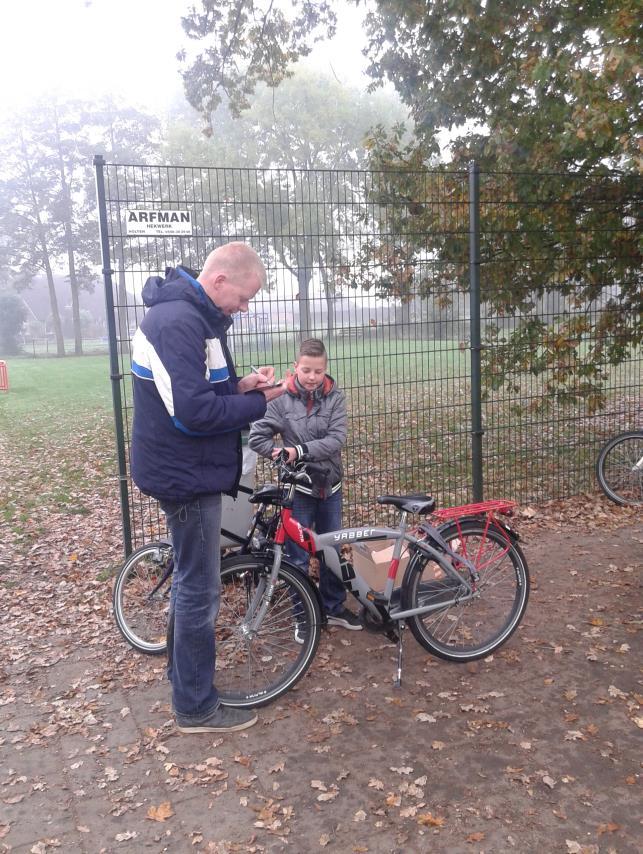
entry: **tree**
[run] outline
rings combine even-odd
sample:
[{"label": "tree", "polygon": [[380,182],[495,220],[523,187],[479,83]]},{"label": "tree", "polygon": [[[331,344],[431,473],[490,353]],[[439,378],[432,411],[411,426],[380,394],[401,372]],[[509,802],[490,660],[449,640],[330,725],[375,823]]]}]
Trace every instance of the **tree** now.
[{"label": "tree", "polygon": [[52,317],[58,356],[65,356],[65,350],[62,326],[54,280],[53,264],[61,236],[61,223],[56,209],[59,201],[59,177],[49,144],[49,129],[41,114],[37,114],[27,127],[17,116],[7,128],[2,143],[5,154],[0,175],[0,224],[4,233],[3,262],[14,273],[14,281],[18,287],[26,287],[38,270],[45,273],[48,285]]},{"label": "tree", "polygon": [[171,162],[201,162],[258,168],[259,172],[229,171],[220,178],[231,185],[219,188],[220,198],[242,197],[246,202],[238,208],[224,203],[216,215],[232,221],[241,216],[267,253],[274,253],[280,263],[296,280],[301,336],[308,337],[312,330],[311,289],[314,275],[318,271],[326,299],[329,335],[333,333],[334,299],[338,271],[356,251],[350,236],[356,223],[349,221],[359,213],[357,204],[351,208],[351,200],[358,191],[356,171],[367,162],[363,141],[368,128],[379,122],[385,127],[404,117],[404,109],[391,96],[369,97],[356,90],[346,90],[329,78],[303,70],[287,80],[274,92],[261,84],[245,114],[234,119],[223,104],[212,117],[209,139],[189,132],[187,122],[173,122],[165,154]]},{"label": "tree", "polygon": [[[635,0],[571,4],[563,0],[493,0],[431,0],[425,3],[410,3],[405,0],[375,0],[367,18],[369,71],[375,86],[389,79],[412,112],[422,142],[436,153],[438,131],[448,129],[465,142],[466,154],[489,158],[489,164],[535,168],[579,166],[589,169],[607,160],[625,171],[643,164],[635,127],[641,100],[639,5]],[[278,6],[269,0],[201,0],[182,20],[188,39],[206,47],[190,56],[184,50],[180,56],[189,64],[183,75],[187,98],[207,119],[224,94],[236,112],[245,109],[259,80],[276,87],[291,72],[292,63],[309,52],[315,40],[334,35],[338,0],[310,0]],[[456,155],[465,150],[456,144]]]},{"label": "tree", "polygon": [[19,340],[23,325],[27,317],[27,311],[21,299],[17,294],[7,291],[0,291],[0,355],[14,355],[20,352],[20,345]]},{"label": "tree", "polygon": [[5,239],[2,249],[2,265],[11,272],[15,287],[26,288],[39,270],[44,271],[48,283],[52,319],[59,357],[66,354],[58,298],[54,283],[54,270],[66,269],[70,287],[75,354],[82,354],[82,329],[78,290],[93,288],[99,256],[94,178],[90,156],[100,147],[114,160],[127,160],[143,151],[153,152],[153,133],[159,121],[124,104],[119,108],[109,100],[98,104],[71,100],[66,102],[45,101],[31,105],[6,124],[2,140],[5,156],[0,167],[0,222]]},{"label": "tree", "polygon": [[[448,288],[447,278],[465,285],[467,238],[455,218],[467,201],[467,186],[458,172],[474,157],[482,170],[483,296],[498,322],[488,324],[487,379],[490,385],[515,384],[515,375],[525,371],[542,376],[551,400],[587,399],[591,408],[602,404],[606,366],[620,363],[643,339],[643,303],[639,273],[641,257],[637,219],[643,161],[636,130],[641,98],[639,9],[635,0],[570,4],[562,0],[538,0],[534,3],[481,0],[432,0],[426,3],[376,0],[367,18],[369,70],[375,85],[390,80],[415,118],[417,141],[410,146],[394,133],[375,132],[371,141],[372,163],[388,174],[371,192],[373,219],[385,212],[390,229],[402,235],[397,242],[375,239],[363,249],[360,272],[366,271],[372,286],[406,300],[425,286],[416,273],[431,258],[440,272],[431,284]],[[272,3],[227,0],[224,15],[208,30],[205,17],[191,33],[232,45],[225,57],[225,67],[235,66],[239,76],[221,74],[221,65],[205,52],[199,56],[197,77],[184,76],[188,97],[199,107],[194,80],[218,93],[224,90],[240,110],[255,80],[280,80],[294,58],[279,27],[271,27]],[[451,135],[451,173],[443,176],[445,205],[433,205],[425,190],[426,165],[440,153],[439,134],[446,129]],[[332,26],[328,3],[291,4],[299,18],[300,34],[307,49],[321,28]],[[561,311],[546,324],[533,309],[550,293],[562,295]],[[237,52],[229,39],[231,21],[238,39],[246,39],[247,51]],[[594,326],[592,313],[598,303],[603,307],[600,323]],[[261,7],[263,15],[258,29],[250,11]],[[535,169],[555,175],[533,176]],[[536,358],[535,341],[544,342]],[[503,323],[508,314],[517,322]]]}]

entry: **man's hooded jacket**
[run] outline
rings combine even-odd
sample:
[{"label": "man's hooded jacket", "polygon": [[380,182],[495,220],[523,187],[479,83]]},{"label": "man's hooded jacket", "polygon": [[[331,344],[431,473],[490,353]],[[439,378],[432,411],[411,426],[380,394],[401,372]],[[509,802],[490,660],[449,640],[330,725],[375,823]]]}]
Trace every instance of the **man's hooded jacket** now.
[{"label": "man's hooded jacket", "polygon": [[134,416],[131,449],[131,476],[141,491],[160,500],[183,502],[201,495],[221,492],[235,494],[241,474],[242,455],[240,430],[266,412],[265,396],[256,390],[242,395],[236,391],[238,381],[225,337],[232,320],[220,311],[196,280],[196,273],[184,267],[168,268],[165,277],[148,278],[143,290],[143,300],[148,309],[132,341],[132,368],[134,395]]}]

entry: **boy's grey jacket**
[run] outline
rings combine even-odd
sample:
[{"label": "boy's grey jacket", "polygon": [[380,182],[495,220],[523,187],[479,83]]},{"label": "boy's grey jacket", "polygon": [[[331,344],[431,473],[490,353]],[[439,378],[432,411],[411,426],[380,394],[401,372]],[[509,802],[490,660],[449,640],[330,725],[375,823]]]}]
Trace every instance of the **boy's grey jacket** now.
[{"label": "boy's grey jacket", "polygon": [[265,416],[252,424],[248,440],[250,448],[269,459],[276,444],[274,434],[281,434],[283,447],[296,447],[300,456],[306,453],[313,461],[322,463],[329,473],[324,474],[314,470],[308,471],[313,482],[312,489],[298,487],[298,491],[306,492],[323,499],[341,487],[342,473],[341,452],[347,438],[347,415],[345,395],[330,376],[326,375],[322,385],[310,394],[297,383],[295,376],[289,379],[286,394],[268,403]]}]

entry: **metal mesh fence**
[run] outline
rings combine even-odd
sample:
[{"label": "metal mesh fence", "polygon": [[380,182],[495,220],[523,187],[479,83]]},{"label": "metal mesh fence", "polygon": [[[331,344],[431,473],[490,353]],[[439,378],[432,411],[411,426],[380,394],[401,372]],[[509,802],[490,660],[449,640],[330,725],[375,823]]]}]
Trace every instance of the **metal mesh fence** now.
[{"label": "metal mesh fence", "polygon": [[[122,495],[126,493],[134,546],[158,535],[162,526],[155,503],[136,491],[127,470],[132,408],[129,342],[144,312],[140,292],[147,278],[179,263],[198,270],[212,249],[231,240],[247,240],[262,254],[268,273],[268,286],[254,301],[248,314],[235,317],[229,340],[239,374],[248,372],[250,364],[274,364],[278,373],[292,366],[300,339],[312,336],[323,338],[329,351],[330,372],[346,392],[350,414],[346,451],[344,521],[356,524],[386,519],[375,498],[386,492],[432,492],[441,504],[466,502],[472,498],[471,421],[471,308],[469,294],[471,232],[468,172],[386,172],[97,165],[97,169],[107,284],[113,307],[113,371],[122,407],[116,418],[122,426]],[[486,496],[534,500],[575,493],[588,487],[598,441],[619,426],[631,426],[640,415],[641,353],[636,347],[618,369],[605,366],[606,406],[583,396],[553,411],[535,405],[551,393],[546,372],[538,376],[515,372],[519,344],[506,340],[521,321],[534,315],[544,336],[582,311],[589,319],[583,347],[591,347],[592,329],[624,275],[630,275],[637,259],[626,207],[609,180],[590,182],[565,176],[482,175],[480,198],[480,262],[483,377],[483,463]],[[128,211],[189,211],[191,234],[132,236],[127,227]],[[586,239],[587,231],[604,229],[606,209],[611,204],[612,227],[623,230],[622,258],[605,267],[599,288],[600,242]],[[577,250],[582,232],[586,268],[596,280],[596,297],[579,307],[569,296],[570,256],[578,263],[572,275],[583,275]],[[508,306],[522,292],[518,310],[502,309],[503,288]],[[260,465],[259,479],[271,476]]]}]

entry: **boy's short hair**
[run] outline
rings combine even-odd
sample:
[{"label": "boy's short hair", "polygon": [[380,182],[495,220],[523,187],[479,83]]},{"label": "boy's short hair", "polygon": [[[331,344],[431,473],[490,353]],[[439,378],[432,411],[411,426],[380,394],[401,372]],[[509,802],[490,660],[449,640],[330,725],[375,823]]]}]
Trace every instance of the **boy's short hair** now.
[{"label": "boy's short hair", "polygon": [[327,360],[327,352],[324,343],[320,339],[310,338],[301,342],[298,352],[298,359],[303,356],[318,357],[324,356]]}]

